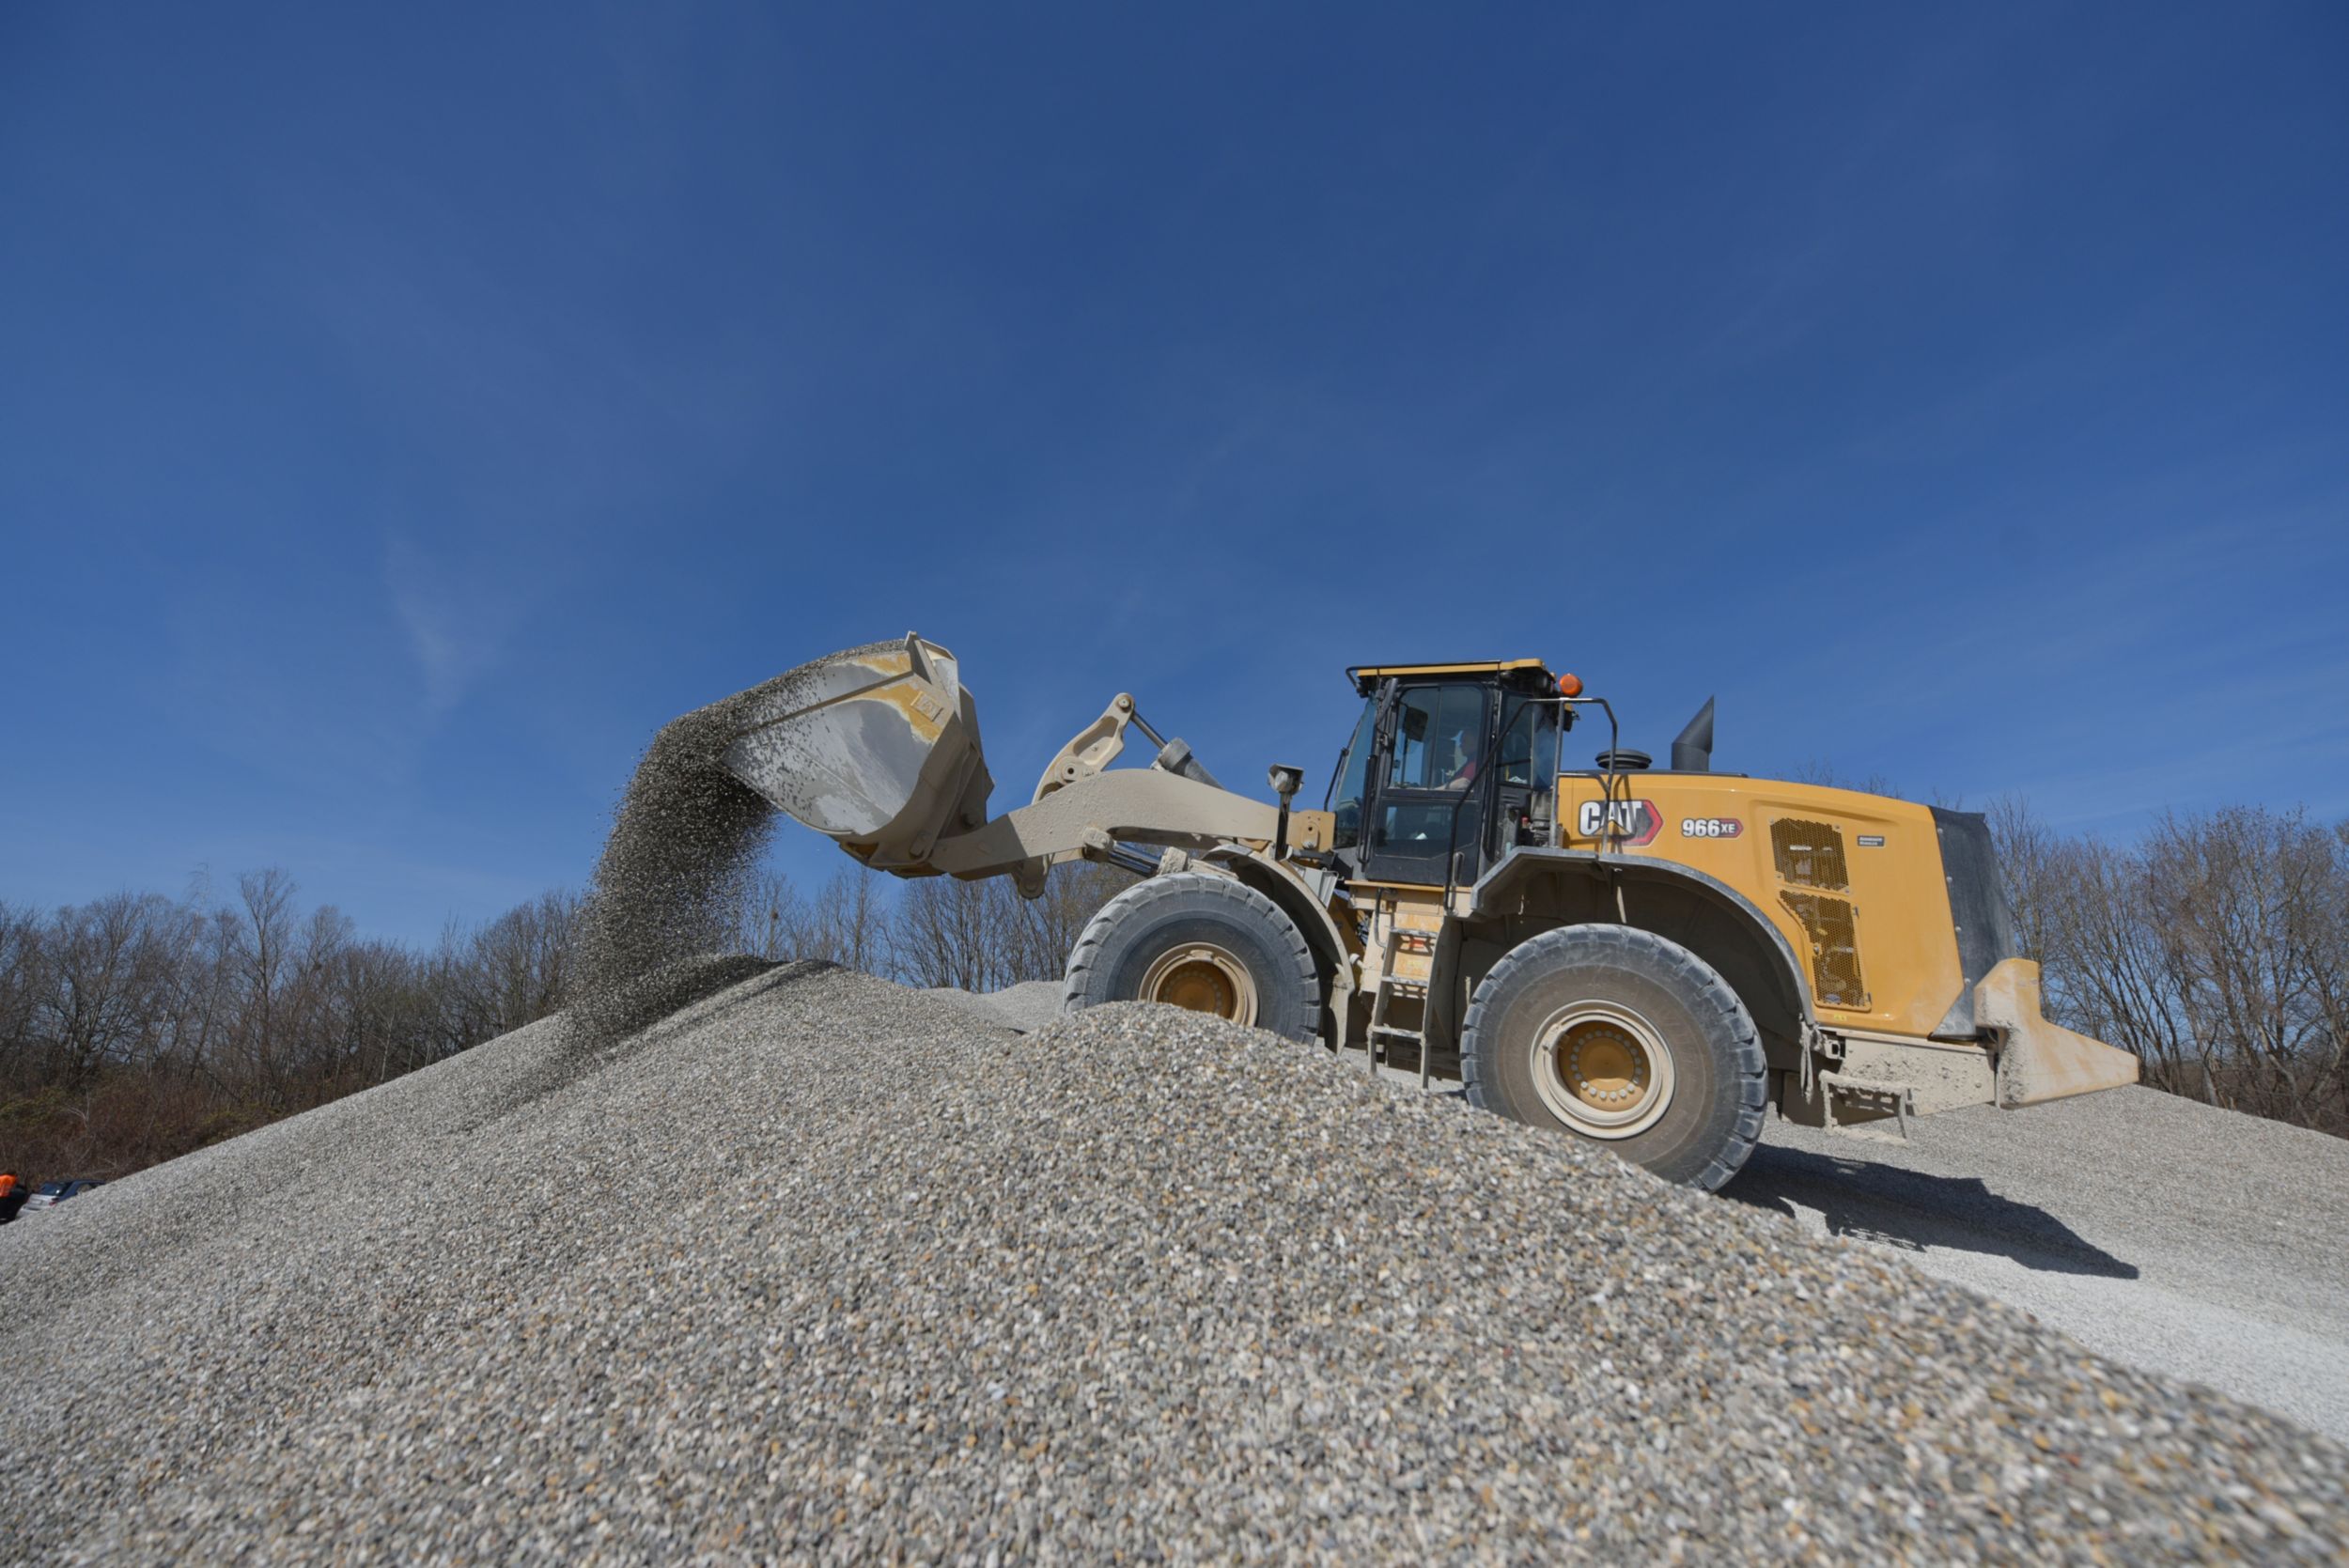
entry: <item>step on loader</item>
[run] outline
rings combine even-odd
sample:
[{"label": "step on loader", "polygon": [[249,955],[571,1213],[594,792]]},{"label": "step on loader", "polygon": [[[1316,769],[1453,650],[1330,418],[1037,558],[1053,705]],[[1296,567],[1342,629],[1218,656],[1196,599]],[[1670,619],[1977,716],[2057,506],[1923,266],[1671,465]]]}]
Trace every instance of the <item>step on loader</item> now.
[{"label": "step on loader", "polygon": [[[1083,932],[1066,971],[1068,1007],[1142,999],[1191,1008],[1463,1086],[1472,1105],[1595,1141],[1667,1178],[1712,1189],[1735,1173],[1756,1142],[1765,1111],[1858,1137],[1905,1136],[1911,1118],[1974,1103],[2014,1108],[2137,1081],[2137,1057],[2050,1023],[2041,1015],[2038,965],[2020,955],[1983,817],[1858,792],[1714,771],[1710,701],[1673,743],[1668,768],[1620,745],[1611,706],[1537,660],[1355,667],[1347,673],[1362,706],[1318,810],[1298,807],[1301,768],[1271,767],[1268,803],[1227,787],[1120,693],[1049,763],[1027,804],[993,818],[975,706],[948,650],[910,633],[903,644],[832,657],[742,726],[723,765],[777,809],[832,838],[865,865],[900,876],[1010,877],[1032,897],[1053,864],[1083,858],[1122,866],[1141,878],[1104,906]],[[1568,734],[1594,716],[1607,720],[1610,741],[1587,768],[1564,765]],[[1157,750],[1145,767],[1112,768],[1136,736]]]}]

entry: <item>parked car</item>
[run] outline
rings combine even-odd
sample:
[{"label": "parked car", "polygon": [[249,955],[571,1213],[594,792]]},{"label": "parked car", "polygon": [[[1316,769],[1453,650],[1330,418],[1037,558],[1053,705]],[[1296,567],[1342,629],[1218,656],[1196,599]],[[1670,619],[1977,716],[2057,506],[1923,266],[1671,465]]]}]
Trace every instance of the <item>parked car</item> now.
[{"label": "parked car", "polygon": [[47,1182],[39,1187],[25,1202],[23,1213],[51,1207],[103,1183],[100,1178],[78,1178]]}]

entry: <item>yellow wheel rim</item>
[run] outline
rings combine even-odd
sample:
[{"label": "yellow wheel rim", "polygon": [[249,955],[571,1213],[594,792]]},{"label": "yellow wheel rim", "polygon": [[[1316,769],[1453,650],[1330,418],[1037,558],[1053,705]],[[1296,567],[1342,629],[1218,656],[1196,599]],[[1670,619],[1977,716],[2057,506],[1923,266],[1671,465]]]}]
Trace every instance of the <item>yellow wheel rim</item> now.
[{"label": "yellow wheel rim", "polygon": [[1608,1141],[1630,1138],[1652,1127],[1671,1105],[1676,1078],[1672,1051],[1658,1031],[1635,1010],[1610,1002],[1587,1002],[1560,1010],[1532,1033],[1530,1064],[1540,1100],[1560,1122],[1581,1135]]},{"label": "yellow wheel rim", "polygon": [[1610,1019],[1588,1019],[1563,1032],[1555,1048],[1557,1072],[1569,1092],[1593,1111],[1609,1112],[1627,1109],[1644,1095],[1655,1073],[1646,1048],[1636,1037]]},{"label": "yellow wheel rim", "polygon": [[1244,1025],[1253,1025],[1257,1009],[1257,995],[1252,976],[1236,955],[1215,944],[1195,941],[1182,944],[1157,958],[1144,973],[1138,1000],[1156,1001],[1224,1018]]}]

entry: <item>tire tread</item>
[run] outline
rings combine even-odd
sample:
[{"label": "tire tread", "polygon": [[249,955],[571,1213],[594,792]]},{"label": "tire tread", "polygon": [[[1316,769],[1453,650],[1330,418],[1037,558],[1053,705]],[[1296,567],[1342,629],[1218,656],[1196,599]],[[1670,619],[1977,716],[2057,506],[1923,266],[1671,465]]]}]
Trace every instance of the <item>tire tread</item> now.
[{"label": "tire tread", "polygon": [[1112,897],[1088,921],[1072,950],[1065,974],[1062,1013],[1071,1015],[1084,1008],[1094,970],[1111,935],[1138,910],[1186,893],[1200,893],[1234,903],[1246,911],[1268,936],[1278,937],[1276,955],[1288,963],[1292,980],[1318,996],[1321,978],[1310,945],[1292,919],[1267,896],[1235,878],[1196,872],[1180,872],[1148,877]]},{"label": "tire tread", "polygon": [[[1680,982],[1692,1006],[1716,1010],[1726,1025],[1735,1056],[1736,1117],[1725,1144],[1689,1184],[1708,1192],[1719,1188],[1743,1166],[1759,1141],[1766,1100],[1766,1064],[1759,1032],[1743,1002],[1719,973],[1682,945],[1644,929],[1618,924],[1591,924],[1560,927],[1527,939],[1502,956],[1478,987],[1478,998],[1504,988],[1518,970],[1550,963],[1557,949],[1570,941],[1587,951],[1641,956],[1657,962]],[[1480,1072],[1482,1053],[1470,1048],[1478,1022],[1479,1004],[1472,1000],[1463,1030],[1461,1053],[1465,1095],[1470,1105],[1501,1115],[1509,1113]]]}]

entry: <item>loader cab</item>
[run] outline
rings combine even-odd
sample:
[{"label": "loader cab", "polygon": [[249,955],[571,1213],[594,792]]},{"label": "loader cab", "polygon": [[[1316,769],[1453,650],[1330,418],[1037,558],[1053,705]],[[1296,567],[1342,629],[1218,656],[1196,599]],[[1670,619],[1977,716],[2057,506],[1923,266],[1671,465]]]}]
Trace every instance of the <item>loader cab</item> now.
[{"label": "loader cab", "polygon": [[1468,885],[1519,844],[1547,842],[1554,811],[1559,737],[1571,711],[1559,699],[1555,680],[1537,660],[1502,662],[1367,667],[1348,671],[1365,706],[1332,782],[1328,806],[1336,818],[1334,844],[1353,880],[1437,888]]}]

